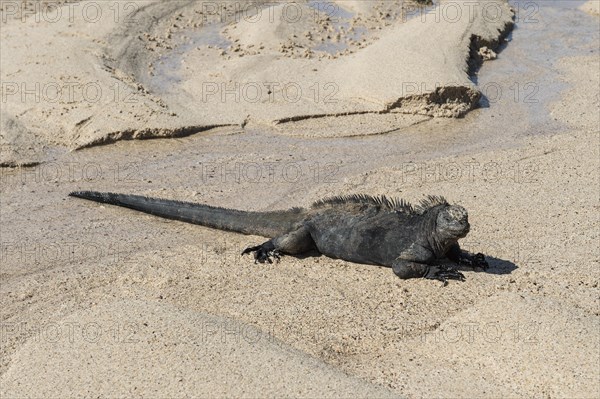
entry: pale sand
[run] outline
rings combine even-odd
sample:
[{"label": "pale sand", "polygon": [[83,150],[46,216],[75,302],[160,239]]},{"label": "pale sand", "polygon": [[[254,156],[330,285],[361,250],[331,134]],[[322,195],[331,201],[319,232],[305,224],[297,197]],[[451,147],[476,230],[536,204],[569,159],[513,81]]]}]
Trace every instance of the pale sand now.
[{"label": "pale sand", "polygon": [[9,371],[3,375],[1,392],[3,397],[27,397],[66,398],[75,396],[130,397],[182,397],[191,395],[199,397],[234,397],[280,396],[284,391],[293,396],[312,397],[357,396],[364,397],[396,397],[392,391],[365,383],[285,345],[264,331],[229,320],[164,304],[128,300],[95,307],[71,314],[58,322],[56,331],[66,332],[49,341],[42,332],[21,349]]},{"label": "pale sand", "polygon": [[[225,17],[224,23],[205,3],[190,1],[166,2],[150,1],[130,2],[117,18],[110,2],[90,2],[100,17],[93,24],[81,16],[87,2],[62,9],[63,17],[52,23],[55,14],[49,11],[22,21],[12,8],[5,10],[9,16],[2,29],[3,51],[12,55],[0,60],[5,96],[3,110],[8,118],[16,118],[33,133],[28,158],[10,149],[18,144],[10,127],[2,125],[0,162],[7,165],[44,159],[48,146],[76,148],[122,139],[183,136],[219,126],[243,126],[248,123],[265,124],[315,116],[387,111],[434,116],[461,116],[476,105],[479,93],[467,74],[471,37],[480,37],[475,47],[496,45],[512,24],[513,13],[503,0],[486,0],[481,3],[451,2],[461,18],[440,21],[431,8],[422,18],[410,7],[399,16],[400,5],[385,24],[386,6],[372,7],[355,14],[345,10],[338,22],[306,5],[299,6],[300,21],[296,21],[284,5],[269,7],[255,18]],[[341,40],[348,50],[337,55],[311,50],[322,44],[337,45]],[[339,128],[328,134],[330,123],[325,120],[320,128],[327,135],[340,135]],[[375,124],[372,134],[391,129]],[[356,37],[351,28],[365,33]],[[412,115],[400,124],[411,124]],[[20,51],[25,39],[28,51]],[[304,51],[316,54],[305,59]],[[304,32],[314,32],[309,41]]]},{"label": "pale sand", "polygon": [[596,0],[590,0],[580,6],[580,9],[590,14],[595,15],[600,15],[600,1]]},{"label": "pale sand", "polygon": [[[567,85],[556,100],[545,104],[554,119],[564,123],[555,135],[521,136],[508,124],[491,139],[470,147],[451,147],[448,140],[481,140],[478,131],[463,131],[466,125],[483,131],[490,114],[506,122],[499,113],[523,109],[495,104],[464,120],[420,123],[421,131],[354,139],[294,140],[282,124],[262,134],[222,128],[208,136],[160,141],[123,143],[65,154],[35,168],[2,169],[2,231],[0,387],[2,397],[123,396],[176,396],[205,394],[211,396],[389,396],[389,390],[402,397],[599,397],[600,304],[598,283],[599,195],[599,58],[585,49],[578,56],[562,58],[551,66]],[[472,230],[462,245],[490,256],[491,273],[465,272],[468,281],[442,287],[435,282],[422,280],[399,281],[390,270],[320,257],[284,258],[279,264],[254,266],[248,258],[240,259],[239,249],[263,239],[226,233],[67,198],[68,191],[84,188],[139,193],[255,210],[303,206],[325,195],[356,192],[398,195],[415,202],[425,194],[441,194],[469,209]],[[259,167],[273,164],[274,177],[232,179],[236,165]],[[304,176],[282,178],[282,165],[300,166]],[[28,137],[28,127],[10,122],[16,137]],[[424,147],[413,151],[396,143],[414,139]]]}]

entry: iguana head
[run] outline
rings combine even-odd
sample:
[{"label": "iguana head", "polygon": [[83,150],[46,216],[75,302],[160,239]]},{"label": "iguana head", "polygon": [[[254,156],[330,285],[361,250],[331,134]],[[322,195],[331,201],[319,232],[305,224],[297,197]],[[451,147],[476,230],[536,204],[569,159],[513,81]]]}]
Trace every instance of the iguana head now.
[{"label": "iguana head", "polygon": [[470,230],[470,226],[468,220],[468,213],[464,207],[457,205],[449,205],[442,208],[437,215],[436,226],[436,232],[440,238],[457,239],[465,237]]}]

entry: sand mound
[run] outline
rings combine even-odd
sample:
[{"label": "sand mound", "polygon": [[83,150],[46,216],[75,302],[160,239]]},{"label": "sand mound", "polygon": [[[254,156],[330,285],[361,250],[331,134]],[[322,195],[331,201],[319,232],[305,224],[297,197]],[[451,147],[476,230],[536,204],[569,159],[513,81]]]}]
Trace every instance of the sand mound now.
[{"label": "sand mound", "polygon": [[[203,2],[133,2],[116,17],[112,3],[84,2],[51,6],[49,11],[36,2],[30,5],[37,12],[21,19],[13,6],[4,11],[8,17],[1,34],[4,49],[12,55],[0,61],[3,84],[3,111],[15,117],[15,122],[38,138],[31,143],[37,153],[45,151],[42,145],[79,148],[126,139],[185,136],[220,126],[244,126],[250,121],[265,124],[326,116],[340,116],[368,112],[376,114],[395,112],[433,116],[461,116],[477,104],[479,92],[468,76],[469,60],[476,59],[480,47],[494,48],[512,25],[513,13],[504,0],[484,0],[477,2],[443,2],[436,7],[418,8],[413,3],[387,2],[380,4],[310,2],[276,5],[263,3],[238,10],[228,2],[215,11]],[[28,162],[21,150],[12,148],[14,163]],[[329,133],[330,121],[323,121],[324,136],[338,136],[339,126]],[[19,142],[5,140],[5,147],[20,147]],[[367,129],[362,134],[381,133],[381,128]]]},{"label": "sand mound", "polygon": [[590,0],[580,6],[580,9],[592,15],[600,15],[600,2],[597,0]]},{"label": "sand mound", "polygon": [[306,4],[298,4],[292,9],[288,3],[273,5],[262,13],[252,17],[242,18],[239,22],[225,28],[224,33],[229,40],[234,43],[234,52],[244,51],[248,54],[257,54],[280,51],[291,54],[294,48],[300,48],[306,52],[310,46],[312,36],[311,32],[319,31],[319,25],[315,17],[315,11]]},{"label": "sand mound", "polygon": [[263,397],[280,396],[307,397],[396,397],[390,391],[346,375],[298,351],[293,350],[266,333],[255,328],[228,320],[195,312],[181,310],[170,305],[137,301],[124,301],[99,306],[76,313],[39,331],[16,355],[11,367],[2,377],[2,397],[72,397],[75,392],[83,396],[102,397],[160,396],[165,397]]},{"label": "sand mound", "polygon": [[[490,298],[446,320],[435,330],[427,331],[412,342],[402,344],[417,347],[414,353],[414,366],[406,377],[416,388],[422,383],[444,386],[444,393],[438,392],[441,397],[454,398],[472,397],[474,392],[500,397],[514,397],[542,395],[546,397],[594,397],[600,388],[596,374],[590,371],[597,369],[597,358],[587,354],[597,354],[600,349],[600,337],[596,333],[600,327],[600,319],[584,311],[552,299],[514,293],[505,293]],[[421,396],[423,392],[416,389],[407,396]],[[529,386],[531,391],[523,392],[517,387]],[[578,339],[585,335],[589,340]],[[589,375],[582,375],[585,369]],[[395,359],[389,359],[391,365]]]},{"label": "sand mound", "polygon": [[30,131],[17,119],[9,115],[4,112],[0,112],[0,167],[30,166],[38,164],[44,158],[43,151],[43,145],[35,135]]},{"label": "sand mound", "polygon": [[[500,39],[512,24],[513,13],[503,1],[477,2],[442,2],[438,8],[427,10],[404,23],[398,23],[383,31],[379,40],[373,40],[358,51],[324,60],[311,56],[314,51],[305,43],[294,43],[288,46],[304,48],[303,59],[286,56],[286,45],[280,52],[264,50],[254,57],[227,53],[217,67],[211,67],[201,52],[184,57],[185,66],[181,71],[181,84],[185,91],[203,99],[204,110],[211,109],[216,113],[226,111],[228,115],[266,122],[294,121],[321,116],[340,116],[357,113],[372,112],[377,113],[393,111],[434,116],[461,116],[477,105],[480,94],[468,76],[471,49],[477,54],[480,47],[496,48]],[[228,27],[228,32],[236,31],[232,39],[242,41],[246,49],[254,39],[259,48],[266,39],[256,33],[265,31],[262,21],[251,23],[242,20]],[[340,32],[330,26],[333,36]],[[203,68],[194,68],[200,62]]]}]

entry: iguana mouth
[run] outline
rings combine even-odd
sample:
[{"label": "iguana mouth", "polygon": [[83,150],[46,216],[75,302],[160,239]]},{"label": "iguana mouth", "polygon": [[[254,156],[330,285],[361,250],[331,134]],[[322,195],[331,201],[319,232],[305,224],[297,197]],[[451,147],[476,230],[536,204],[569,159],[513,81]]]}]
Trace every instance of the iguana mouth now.
[{"label": "iguana mouth", "polygon": [[469,233],[470,229],[470,225],[468,222],[465,227],[461,230],[456,233],[457,238],[463,238]]}]

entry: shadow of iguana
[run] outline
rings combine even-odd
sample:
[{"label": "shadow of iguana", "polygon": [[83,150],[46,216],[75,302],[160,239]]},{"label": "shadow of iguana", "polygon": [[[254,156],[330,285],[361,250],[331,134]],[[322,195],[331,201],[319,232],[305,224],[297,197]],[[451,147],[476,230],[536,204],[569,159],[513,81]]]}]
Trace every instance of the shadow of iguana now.
[{"label": "shadow of iguana", "polygon": [[446,283],[448,279],[464,280],[464,275],[455,268],[444,265],[442,261],[448,259],[462,266],[487,268],[488,264],[481,253],[471,255],[461,250],[457,240],[466,236],[470,228],[467,211],[461,206],[449,204],[443,197],[430,196],[414,206],[403,200],[359,194],[333,197],[315,202],[308,208],[293,208],[288,210],[263,212],[249,212],[193,203],[123,194],[78,191],[68,194],[72,196],[129,208],[162,217],[224,230],[273,238],[260,245],[247,248],[241,254],[254,253],[255,263],[272,262],[272,258],[278,259],[282,254],[299,255],[316,249],[323,255],[358,263],[391,267],[396,275],[403,279],[421,277],[440,280]]}]

